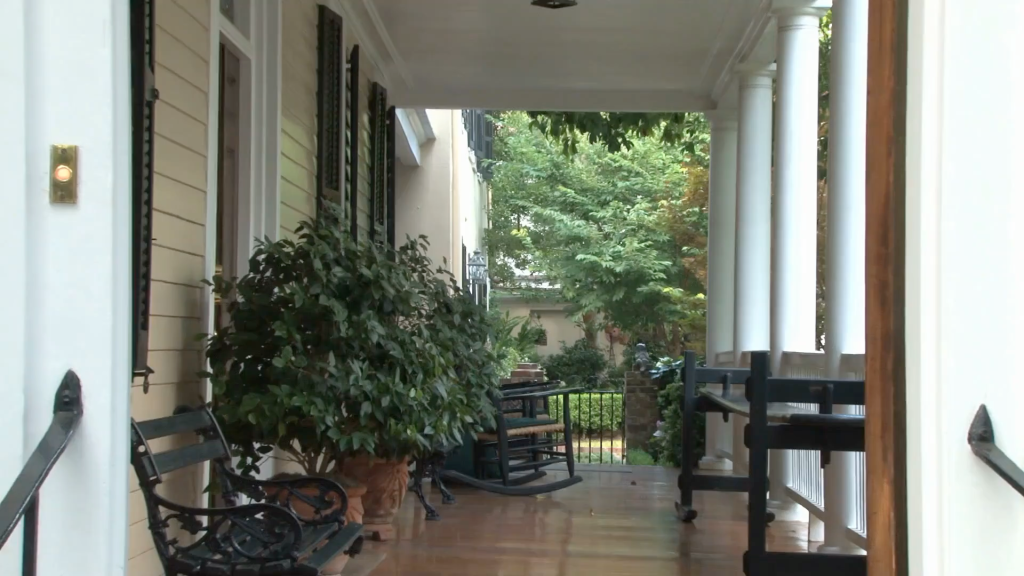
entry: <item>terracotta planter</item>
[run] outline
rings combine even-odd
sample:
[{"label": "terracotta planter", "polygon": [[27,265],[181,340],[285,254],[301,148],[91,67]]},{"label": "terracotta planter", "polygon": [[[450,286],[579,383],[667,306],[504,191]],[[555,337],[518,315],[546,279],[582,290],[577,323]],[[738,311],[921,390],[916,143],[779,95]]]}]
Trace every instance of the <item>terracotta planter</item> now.
[{"label": "terracotta planter", "polygon": [[387,540],[393,536],[392,522],[405,497],[409,481],[408,459],[394,460],[386,460],[365,455],[360,455],[345,459],[341,473],[364,486],[367,492],[362,496],[363,522],[366,532],[374,535],[378,540]]}]

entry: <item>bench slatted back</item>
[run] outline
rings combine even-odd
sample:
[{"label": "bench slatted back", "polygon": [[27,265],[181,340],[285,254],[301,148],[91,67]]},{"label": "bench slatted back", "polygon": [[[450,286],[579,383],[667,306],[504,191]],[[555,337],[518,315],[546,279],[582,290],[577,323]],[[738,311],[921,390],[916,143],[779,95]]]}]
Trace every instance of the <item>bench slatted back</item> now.
[{"label": "bench slatted back", "polygon": [[[688,351],[684,353],[684,379],[689,378],[693,378],[693,384],[743,384],[750,375],[750,370],[745,368],[731,367],[696,367],[696,353],[692,351]],[[692,370],[688,367],[694,367]]]},{"label": "bench slatted back", "polygon": [[[163,474],[209,461],[230,459],[230,451],[215,419],[206,407],[196,408],[178,408],[175,415],[141,422],[132,421],[132,463],[141,484],[146,488],[161,483]],[[202,441],[194,444],[157,453],[153,452],[150,447],[150,441],[174,435],[195,433]]]},{"label": "bench slatted back", "polygon": [[[767,368],[769,352],[759,351],[750,353],[752,367],[756,358],[765,368],[761,371],[755,370],[751,377],[751,382],[756,385],[761,383],[757,378],[762,378],[768,403],[790,403],[819,404],[828,403],[838,405],[865,405],[865,380],[826,378],[784,377],[772,377]],[[752,388],[747,386],[745,394],[748,401],[752,399]]]}]

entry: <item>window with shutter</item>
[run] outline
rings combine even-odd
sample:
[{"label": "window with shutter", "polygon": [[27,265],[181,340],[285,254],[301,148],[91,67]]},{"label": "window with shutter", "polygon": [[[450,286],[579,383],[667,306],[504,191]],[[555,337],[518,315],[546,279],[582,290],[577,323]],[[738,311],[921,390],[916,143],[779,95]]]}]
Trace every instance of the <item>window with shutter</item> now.
[{"label": "window with shutter", "polygon": [[347,179],[348,185],[349,212],[351,233],[353,239],[358,239],[358,207],[359,155],[359,63],[360,57],[359,46],[355,45],[352,49],[349,58],[348,88],[347,99],[348,112],[347,117],[347,137],[345,141],[348,161],[346,166],[348,175]]},{"label": "window with shutter", "polygon": [[319,12],[317,52],[318,56],[317,118],[318,129],[317,152],[317,204],[320,211],[327,202],[339,205],[343,202],[343,179],[344,151],[342,147],[344,123],[343,97],[345,68],[342,39],[343,22],[341,17],[326,6],[320,4]]},{"label": "window with shutter", "polygon": [[370,240],[387,239],[387,134],[387,92],[385,88],[375,81],[371,87],[370,129],[372,162],[371,167],[370,214]]},{"label": "window with shutter", "polygon": [[144,377],[143,391],[148,393],[148,376],[152,371],[148,366],[148,332],[149,328],[152,256],[153,171],[154,165],[153,151],[155,108],[158,95],[155,85],[154,7],[153,0],[131,0],[130,8],[131,26],[132,145],[133,271],[132,331],[133,377]]},{"label": "window with shutter", "polygon": [[395,106],[387,108],[386,121],[386,218],[386,238],[389,246],[395,247],[396,243],[395,218],[395,187],[396,129],[397,119]]}]

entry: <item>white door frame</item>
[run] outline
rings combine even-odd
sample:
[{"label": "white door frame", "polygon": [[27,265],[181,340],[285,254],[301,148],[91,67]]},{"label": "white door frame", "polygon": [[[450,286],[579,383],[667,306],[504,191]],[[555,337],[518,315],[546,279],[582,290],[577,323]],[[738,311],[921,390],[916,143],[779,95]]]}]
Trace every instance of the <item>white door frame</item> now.
[{"label": "white door frame", "polygon": [[[219,140],[220,66],[218,55],[222,42],[239,57],[242,63],[242,89],[241,117],[250,120],[240,124],[239,195],[235,269],[239,275],[247,272],[249,256],[255,247],[254,238],[277,239],[279,234],[280,175],[281,77],[281,0],[248,0],[237,3],[248,12],[243,31],[221,15],[219,1],[210,0],[210,63],[209,67],[206,231],[204,276],[209,280],[215,273],[217,233],[217,199],[220,144]],[[208,334],[214,331],[215,312],[212,291],[206,287],[203,292],[204,302],[204,326]],[[208,380],[204,384],[206,400],[212,400],[212,388]],[[202,487],[209,485],[209,470],[207,466],[202,479]]]}]

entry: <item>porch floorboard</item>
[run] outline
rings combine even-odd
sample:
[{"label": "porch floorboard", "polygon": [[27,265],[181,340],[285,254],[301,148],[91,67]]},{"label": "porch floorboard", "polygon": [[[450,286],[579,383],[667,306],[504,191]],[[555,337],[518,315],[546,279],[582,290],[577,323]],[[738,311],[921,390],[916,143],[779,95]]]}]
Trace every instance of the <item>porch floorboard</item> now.
[{"label": "porch floorboard", "polygon": [[[742,574],[742,555],[746,547],[746,508],[744,494],[696,492],[694,502],[701,515],[692,526],[676,520],[674,509],[677,470],[654,467],[605,466],[577,466],[577,473],[584,476],[584,482],[568,489],[539,497],[507,497],[456,487],[457,505],[442,507],[438,493],[431,487],[428,498],[443,516],[440,522],[426,522],[416,497],[408,495],[396,521],[396,540],[386,543],[368,543],[363,551],[385,555],[371,575],[440,576],[468,575],[479,576],[613,575],[734,576]],[[776,521],[769,530],[770,550],[806,552],[806,523]],[[550,472],[551,481],[564,477],[565,472]]]}]

